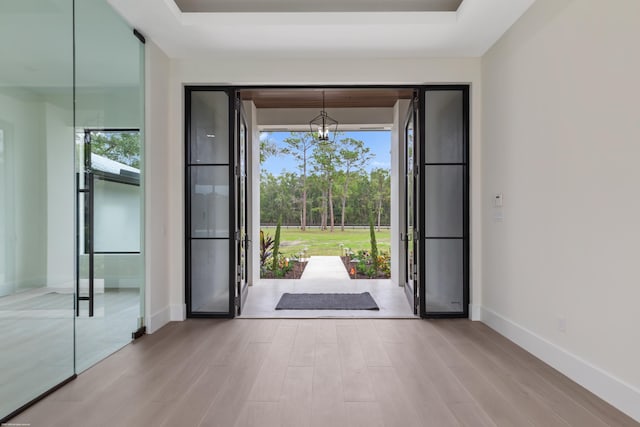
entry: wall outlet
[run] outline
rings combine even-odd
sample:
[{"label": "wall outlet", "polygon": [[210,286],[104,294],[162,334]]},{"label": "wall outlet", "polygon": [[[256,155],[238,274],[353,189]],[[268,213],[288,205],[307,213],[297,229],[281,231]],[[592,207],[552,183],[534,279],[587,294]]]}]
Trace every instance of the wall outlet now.
[{"label": "wall outlet", "polygon": [[559,331],[563,333],[566,333],[567,323],[566,318],[564,317],[558,317],[557,320],[557,326]]}]

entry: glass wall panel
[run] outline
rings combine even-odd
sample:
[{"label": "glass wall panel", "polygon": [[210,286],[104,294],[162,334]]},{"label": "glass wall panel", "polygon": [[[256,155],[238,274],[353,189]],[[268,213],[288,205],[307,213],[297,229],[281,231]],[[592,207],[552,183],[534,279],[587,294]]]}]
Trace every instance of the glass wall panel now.
[{"label": "glass wall panel", "polygon": [[[79,300],[80,314],[77,320],[77,368],[80,372],[130,342],[132,333],[143,325],[144,277],[143,215],[144,211],[143,167],[144,163],[144,46],[133,34],[132,30],[105,0],[82,0],[75,3],[75,37],[76,111],[75,130],[78,147],[77,170],[80,184],[89,191],[84,193],[88,206],[85,217],[86,227],[80,227],[82,251],[78,254],[80,296],[89,296],[90,300]],[[94,289],[92,299],[89,290],[91,283]],[[93,304],[93,316],[88,310]]]},{"label": "glass wall panel", "polygon": [[426,167],[425,181],[426,186],[425,199],[426,233],[427,237],[463,237],[464,199],[464,166],[430,165]]},{"label": "glass wall panel", "polygon": [[208,237],[229,238],[229,224],[229,166],[200,166],[191,168],[191,236],[197,238]]},{"label": "glass wall panel", "polygon": [[0,4],[0,304],[0,419],[73,375],[74,371],[74,188],[72,6],[72,0],[49,2],[17,0],[2,0]]},{"label": "glass wall panel", "polygon": [[428,91],[426,99],[426,163],[464,163],[464,123],[463,116],[464,98],[462,90],[455,90],[449,91],[440,90],[436,91]]},{"label": "glass wall panel", "polygon": [[229,311],[229,239],[198,239],[191,241],[191,299],[193,312],[214,313],[225,313]]},{"label": "glass wall panel", "polygon": [[190,156],[189,163],[194,164],[229,164],[229,98],[226,92],[220,91],[196,91],[191,94],[190,147],[189,146]]},{"label": "glass wall panel", "polygon": [[463,312],[464,256],[464,241],[460,239],[435,239],[426,241],[425,261],[426,265],[426,308],[428,312],[444,313],[449,312]]}]

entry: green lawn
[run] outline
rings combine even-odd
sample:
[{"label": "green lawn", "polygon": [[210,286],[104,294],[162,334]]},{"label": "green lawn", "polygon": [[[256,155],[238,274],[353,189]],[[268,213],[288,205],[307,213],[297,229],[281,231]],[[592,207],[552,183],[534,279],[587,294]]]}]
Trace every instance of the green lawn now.
[{"label": "green lawn", "polygon": [[[316,228],[308,229],[304,232],[296,228],[287,228],[281,227],[281,253],[288,255],[298,255],[307,247],[307,252],[306,256],[317,255],[342,255],[340,243],[354,252],[361,249],[370,250],[370,233],[368,228],[362,229],[346,229],[343,233],[337,226],[334,232],[326,231],[322,231]],[[390,230],[381,229],[380,233],[376,231],[376,238],[379,251],[390,252]],[[263,227],[262,230],[272,237],[275,237],[275,227]]]}]

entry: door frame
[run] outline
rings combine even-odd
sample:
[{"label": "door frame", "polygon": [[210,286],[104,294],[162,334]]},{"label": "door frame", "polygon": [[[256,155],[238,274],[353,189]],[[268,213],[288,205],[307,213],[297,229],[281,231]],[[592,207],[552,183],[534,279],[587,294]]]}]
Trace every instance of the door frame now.
[{"label": "door frame", "polygon": [[[213,91],[226,92],[229,99],[229,147],[230,161],[236,161],[238,122],[238,114],[239,108],[236,104],[239,92],[245,90],[272,89],[276,90],[317,89],[413,89],[418,95],[418,112],[417,116],[418,136],[418,181],[423,184],[424,179],[426,120],[426,95],[428,91],[445,90],[463,90],[464,150],[465,165],[463,193],[464,197],[463,210],[464,231],[463,256],[463,312],[447,313],[427,313],[425,292],[426,262],[422,259],[418,259],[418,315],[423,318],[469,318],[470,236],[469,231],[470,193],[469,188],[470,146],[470,84],[347,84],[311,85],[307,84],[295,85],[192,85],[184,84],[184,90],[184,178],[185,228],[184,232],[185,244],[184,272],[185,299],[187,318],[232,318],[236,316],[239,299],[237,277],[237,241],[233,235],[237,230],[237,204],[234,197],[229,207],[230,238],[229,251],[231,255],[229,261],[229,313],[219,313],[193,312],[191,305],[190,225],[190,208],[189,145],[191,130],[191,93],[195,91]],[[424,194],[420,193],[417,204],[418,243],[416,247],[418,254],[425,254],[426,240],[422,230],[425,230]],[[237,188],[235,166],[229,163],[229,194],[237,195]],[[420,185],[420,192],[424,191],[424,185]],[[399,261],[406,263],[406,258]],[[247,176],[251,173],[248,169]]]}]

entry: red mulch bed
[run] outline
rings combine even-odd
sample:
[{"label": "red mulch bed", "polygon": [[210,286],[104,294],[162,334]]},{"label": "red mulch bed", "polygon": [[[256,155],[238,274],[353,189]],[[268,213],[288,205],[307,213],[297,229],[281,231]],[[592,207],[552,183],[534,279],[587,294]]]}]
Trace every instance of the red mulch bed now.
[{"label": "red mulch bed", "polygon": [[260,276],[261,278],[270,279],[300,279],[301,276],[308,262],[304,261],[305,262],[293,262],[293,269],[287,272],[284,277],[278,277],[278,278],[274,276],[273,272],[269,271],[265,272],[265,274]]},{"label": "red mulch bed", "polygon": [[353,264],[350,263],[350,258],[346,256],[341,256],[342,261],[351,279],[365,279],[369,280],[376,279],[388,279],[391,277],[383,273],[378,273],[378,275],[373,277],[368,276],[360,273],[356,271],[354,276],[351,271],[352,266],[355,269],[355,263]]}]

